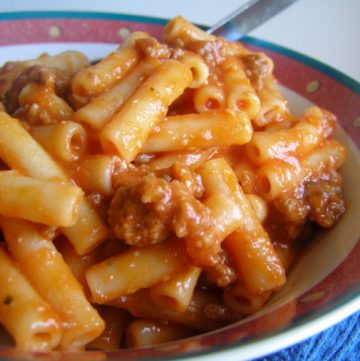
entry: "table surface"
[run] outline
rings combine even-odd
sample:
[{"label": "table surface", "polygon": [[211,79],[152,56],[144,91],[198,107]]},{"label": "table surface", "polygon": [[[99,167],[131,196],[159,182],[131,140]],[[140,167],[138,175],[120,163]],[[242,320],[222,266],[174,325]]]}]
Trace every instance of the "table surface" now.
[{"label": "table surface", "polygon": [[[333,67],[360,82],[360,29],[358,25],[360,18],[360,0],[300,0],[293,5],[248,34],[289,48],[301,52]],[[178,14],[182,15],[190,21],[206,25],[212,25],[248,1],[245,0],[223,0],[219,1],[207,0],[183,0],[179,1],[159,0],[106,0],[102,1],[94,0],[64,0],[60,1],[36,0],[28,1],[18,0],[0,1],[0,12],[32,10],[72,10],[105,11],[170,18]],[[298,345],[266,358],[266,360],[354,360],[360,358],[360,334],[359,330],[360,314],[357,314],[324,332]],[[334,347],[334,335],[338,336]]]}]

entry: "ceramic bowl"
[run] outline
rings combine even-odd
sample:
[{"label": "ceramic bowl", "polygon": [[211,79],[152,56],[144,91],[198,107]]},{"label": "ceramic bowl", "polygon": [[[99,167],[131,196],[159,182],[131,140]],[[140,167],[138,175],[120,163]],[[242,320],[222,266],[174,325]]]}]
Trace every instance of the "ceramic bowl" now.
[{"label": "ceramic bowl", "polygon": [[[360,193],[358,187],[360,176],[360,84],[341,73],[317,61],[288,49],[247,36],[241,40],[252,49],[267,53],[275,62],[275,74],[285,95],[289,100],[290,107],[295,114],[314,103],[335,113],[339,119],[340,125],[336,136],[348,147],[349,157],[342,171],[345,181],[345,194],[348,204],[348,210],[336,227],[318,236],[290,272],[286,286],[278,292],[260,312],[242,321],[219,330],[188,339],[151,348],[121,350],[109,353],[93,352],[75,354],[54,352],[44,354],[24,352],[0,346],[0,359],[83,360],[139,360],[159,359],[164,360],[180,358],[184,360],[241,360],[262,356],[296,343],[321,331],[360,309],[360,229],[359,225]],[[10,60],[27,59],[38,56],[42,51],[52,54],[71,49],[83,51],[92,59],[100,58],[115,48],[131,31],[142,30],[160,38],[166,20],[154,18],[105,13],[63,12],[28,12],[0,14],[0,63]]]}]

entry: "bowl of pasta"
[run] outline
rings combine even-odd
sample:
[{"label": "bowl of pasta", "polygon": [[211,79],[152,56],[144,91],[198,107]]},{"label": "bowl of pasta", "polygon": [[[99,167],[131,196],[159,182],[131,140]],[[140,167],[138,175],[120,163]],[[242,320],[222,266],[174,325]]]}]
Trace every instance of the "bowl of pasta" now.
[{"label": "bowl of pasta", "polygon": [[360,209],[360,196],[357,185],[360,174],[360,85],[337,71],[298,53],[249,37],[233,43],[209,34],[179,16],[169,20],[103,13],[30,13],[0,14],[0,231],[0,314],[1,334],[0,359],[138,360],[163,359],[215,360],[219,357],[241,360],[263,355],[298,342],[334,324],[360,308],[360,233],[356,209]]}]

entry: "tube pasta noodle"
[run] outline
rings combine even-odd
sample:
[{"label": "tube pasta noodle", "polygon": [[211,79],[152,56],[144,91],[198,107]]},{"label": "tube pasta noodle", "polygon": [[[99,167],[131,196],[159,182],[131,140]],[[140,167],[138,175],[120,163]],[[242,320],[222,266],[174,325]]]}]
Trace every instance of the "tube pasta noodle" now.
[{"label": "tube pasta noodle", "polygon": [[283,247],[276,247],[275,245],[275,250],[278,255],[285,270],[288,271],[295,261],[296,260],[297,252],[294,245],[291,245],[285,248]]},{"label": "tube pasta noodle", "polygon": [[91,251],[104,241],[108,235],[108,229],[101,216],[100,212],[95,207],[90,198],[86,197],[85,196],[79,207],[79,215],[75,224],[73,225],[61,228],[61,232],[66,236],[73,245],[76,251],[80,255],[84,255]]},{"label": "tube pasta noodle", "polygon": [[14,338],[18,347],[30,350],[43,351],[47,351],[57,347],[60,342],[62,334],[62,330],[61,323],[58,316],[53,310],[37,293],[2,246],[0,248],[0,279],[2,287],[0,289],[0,297],[2,301],[0,305],[0,321]]},{"label": "tube pasta noodle", "polygon": [[126,161],[131,161],[141,149],[153,126],[164,117],[168,106],[177,98],[192,81],[192,77],[191,72],[188,67],[177,61],[173,60],[169,60],[157,69],[142,85],[129,100],[125,106],[117,113],[103,129],[100,135],[102,144],[105,149],[113,151],[114,147]]},{"label": "tube pasta noodle", "polygon": [[57,249],[61,254],[64,260],[69,267],[76,279],[82,287],[87,297],[90,295],[85,277],[85,274],[88,268],[99,261],[99,254],[95,251],[90,252],[85,255],[81,256],[76,253],[74,247],[67,240],[63,238],[59,238],[59,240],[56,240],[56,245]]},{"label": "tube pasta noodle", "polygon": [[270,124],[282,121],[287,117],[288,110],[287,101],[285,100],[277,86],[277,83],[275,79],[271,74],[264,81],[264,86],[258,90],[257,94],[260,100],[261,106],[259,111],[254,120],[254,122],[257,126],[262,127],[266,126]]},{"label": "tube pasta noodle", "polygon": [[150,296],[156,304],[167,309],[184,312],[188,307],[192,298],[194,289],[200,275],[201,269],[195,266],[191,266],[189,269],[173,277],[169,280],[161,283],[152,287],[150,291]]},{"label": "tube pasta noodle", "polygon": [[285,278],[284,270],[279,259],[272,246],[268,236],[256,216],[249,202],[238,183],[235,175],[230,166],[223,159],[213,159],[204,164],[202,171],[203,179],[206,179],[205,188],[205,195],[221,192],[234,198],[240,214],[238,227],[233,231],[225,241],[225,246],[233,256],[234,267],[248,290],[258,294],[270,290],[276,289],[283,285]]},{"label": "tube pasta noodle", "polygon": [[255,312],[259,310],[269,298],[272,292],[265,292],[260,294],[254,293],[249,292],[242,284],[238,283],[231,287],[225,290],[224,295],[224,303],[241,314],[247,315]]},{"label": "tube pasta noodle", "polygon": [[273,199],[290,189],[301,183],[302,180],[313,174],[326,170],[336,170],[345,162],[346,156],[346,149],[342,144],[334,140],[328,140],[320,147],[315,149],[307,155],[298,160],[294,158],[292,163],[288,163],[283,161],[277,160],[270,162],[260,168],[258,172],[259,192],[266,199]]},{"label": "tube pasta noodle", "polygon": [[[224,306],[219,298],[208,292],[200,290],[195,290],[189,306],[185,312],[180,312],[163,308],[154,303],[149,295],[148,289],[144,289],[127,296],[120,297],[110,302],[113,306],[127,309],[134,317],[168,321],[193,328],[198,330],[207,331],[216,329],[226,324],[231,320],[237,319],[235,314],[226,306]],[[215,310],[215,313],[210,313]]]},{"label": "tube pasta noodle", "polygon": [[210,209],[216,223],[222,241],[240,227],[241,223],[241,216],[240,208],[234,198],[234,196],[238,191],[237,181],[235,179],[226,162],[218,158],[204,163],[199,172],[203,180],[204,192],[205,199],[204,202],[209,209]]},{"label": "tube pasta noodle", "polygon": [[105,90],[109,88],[126,75],[139,61],[139,54],[137,50],[133,48],[121,48],[113,52],[96,64],[92,66],[83,69],[74,76],[71,83],[73,93],[80,96],[88,98],[98,95]]},{"label": "tube pasta noodle", "polygon": [[117,297],[133,293],[139,289],[149,287],[158,283],[169,279],[174,275],[186,267],[187,261],[185,251],[183,247],[179,241],[175,240],[162,245],[158,245],[126,251],[120,254],[93,266],[89,268],[86,274],[87,281],[94,300],[98,303],[105,303],[112,300]]},{"label": "tube pasta noodle", "polygon": [[[30,135],[24,128],[19,121],[0,111],[0,157],[8,166],[21,172],[31,177],[52,181],[69,182],[68,176],[59,164],[54,161],[49,155]],[[79,214],[76,224],[61,229],[72,243],[79,254],[85,254],[95,247],[105,239],[107,235],[107,228],[97,211],[85,197],[79,207]]]},{"label": "tube pasta noodle", "polygon": [[[252,126],[246,114],[242,113],[235,113],[228,110],[221,112],[205,113],[199,114],[179,115],[168,118],[157,127],[156,132],[150,135],[143,148],[144,152],[152,153],[153,152],[161,152],[197,148],[201,149],[216,146],[226,147],[232,145],[240,145],[248,142],[252,135]],[[227,138],[224,134],[228,134]]]},{"label": "tube pasta noodle", "polygon": [[263,199],[259,196],[255,194],[246,194],[246,197],[258,220],[262,223],[266,218],[268,214],[268,208],[267,204],[264,199]]},{"label": "tube pasta noodle", "polygon": [[237,160],[237,161],[233,166],[234,173],[235,173],[241,186],[246,194],[253,193],[257,190],[257,178],[256,169],[255,165],[246,158],[242,158]]},{"label": "tube pasta noodle", "polygon": [[172,46],[176,46],[183,47],[189,42],[196,40],[207,40],[211,41],[216,39],[216,37],[212,35],[206,33],[201,30],[195,26],[186,21],[182,16],[178,16],[169,21],[169,22],[164,29],[164,41]]},{"label": "tube pasta noodle", "polygon": [[251,140],[246,146],[249,158],[256,164],[262,164],[271,159],[282,159],[288,155],[294,154],[301,155],[305,155],[314,149],[326,138],[333,132],[334,124],[334,119],[326,114],[326,112],[314,107],[309,109],[303,114],[302,119],[291,128],[273,132],[255,132]]},{"label": "tube pasta noodle", "polygon": [[113,172],[117,159],[115,156],[105,155],[94,155],[86,158],[82,160],[77,169],[76,179],[78,184],[87,192],[98,192],[102,194],[108,195],[112,194],[113,190]]},{"label": "tube pasta noodle", "polygon": [[194,107],[199,113],[206,112],[216,109],[225,109],[225,97],[224,90],[219,86],[215,84],[204,84],[195,90],[194,97]]},{"label": "tube pasta noodle", "polygon": [[105,323],[105,328],[101,335],[87,345],[87,350],[97,350],[110,351],[119,349],[121,346],[121,342],[122,338],[127,326],[127,322],[128,316],[127,311],[122,309],[108,306],[103,306],[98,309],[100,315],[103,319]]},{"label": "tube pasta noodle", "polygon": [[7,218],[1,217],[0,223],[11,252],[14,257],[22,266],[22,270],[36,288],[40,294],[54,309],[59,315],[62,321],[64,331],[60,344],[64,349],[80,349],[90,341],[96,338],[102,331],[104,327],[103,321],[96,312],[85,297],[81,287],[78,283],[60,254],[50,240],[44,238],[42,234],[36,228],[36,226],[21,220]]},{"label": "tube pasta noodle", "polygon": [[81,189],[72,185],[61,184],[54,182],[50,182],[29,177],[23,176],[16,171],[0,171],[0,196],[1,200],[0,207],[0,214],[9,217],[16,216],[19,218],[50,225],[61,226],[70,226],[76,223],[78,216],[80,203],[83,197],[83,193]]},{"label": "tube pasta noodle", "polygon": [[146,36],[140,36],[136,39],[134,39],[134,44],[135,48],[139,50],[145,58],[151,58],[155,59],[164,60],[168,59],[171,55],[169,47],[165,44],[161,43],[153,37],[148,35]]},{"label": "tube pasta noodle", "polygon": [[260,109],[260,101],[255,91],[252,87],[249,80],[246,76],[244,71],[241,67],[240,62],[230,58],[229,61],[225,61],[222,65],[224,79],[226,102],[226,107],[234,111],[245,111],[251,119],[255,118]]},{"label": "tube pasta noodle", "polygon": [[34,138],[53,156],[65,161],[71,161],[79,159],[86,151],[87,143],[87,133],[81,124],[70,121],[64,121],[54,124],[35,127],[34,128],[31,133]]},{"label": "tube pasta noodle", "polygon": [[155,158],[150,159],[148,164],[152,170],[156,171],[164,169],[169,168],[178,162],[187,166],[196,167],[201,165],[215,154],[217,153],[217,146],[212,148],[201,150],[192,150],[181,152],[172,152],[162,153]]},{"label": "tube pasta noodle", "polygon": [[78,51],[72,51],[65,51],[57,55],[52,56],[44,55],[33,61],[36,63],[43,65],[57,68],[67,73],[72,76],[79,72],[85,67],[89,65],[87,57],[82,53]]},{"label": "tube pasta noodle", "polygon": [[239,208],[236,203],[230,196],[223,193],[213,194],[204,201],[204,203],[210,210],[217,228],[219,240],[222,241],[229,235],[233,232],[240,226],[240,222],[241,214]]},{"label": "tube pasta noodle", "polygon": [[207,81],[209,74],[209,70],[207,65],[200,55],[188,52],[184,52],[184,54],[180,55],[177,59],[189,67],[192,73],[193,78],[192,82],[189,86],[189,88],[198,88]]},{"label": "tube pasta noodle", "polygon": [[151,59],[143,62],[135,67],[126,77],[113,87],[94,98],[86,105],[77,110],[74,115],[74,119],[78,122],[82,122],[88,124],[94,128],[101,129],[107,122],[121,107],[128,99],[143,81],[160,63],[156,60]]},{"label": "tube pasta noodle", "polygon": [[64,171],[59,164],[57,164],[29,134],[18,120],[12,118],[3,112],[0,112],[0,158],[10,167],[20,171],[24,174],[39,179],[64,181],[67,177]]},{"label": "tube pasta noodle", "polygon": [[123,48],[131,48],[135,46],[136,41],[140,39],[149,38],[149,34],[146,33],[141,31],[135,31],[131,33],[130,33],[126,39],[124,41],[121,46]]},{"label": "tube pasta noodle", "polygon": [[127,344],[131,347],[139,347],[152,346],[163,343],[173,341],[187,337],[193,334],[192,330],[180,325],[164,324],[156,321],[143,319],[139,319],[130,323],[127,329]]},{"label": "tube pasta noodle", "polygon": [[117,49],[95,64],[90,64],[86,56],[74,50],[51,56],[44,54],[35,59],[6,63],[0,70],[0,236],[0,322],[18,347],[30,351],[61,351],[50,354],[56,358],[68,357],[62,352],[78,350],[78,358],[87,357],[87,350],[99,350],[89,357],[107,358],[106,352],[124,347],[148,347],[224,327],[258,311],[286,282],[286,276],[309,240],[304,237],[315,224],[323,228],[333,227],[346,210],[340,169],[346,158],[346,147],[333,138],[337,123],[336,115],[314,105],[297,117],[292,114],[273,74],[274,64],[267,55],[247,49],[243,45],[210,35],[178,16],[165,25],[162,42],[143,31],[133,32]]}]

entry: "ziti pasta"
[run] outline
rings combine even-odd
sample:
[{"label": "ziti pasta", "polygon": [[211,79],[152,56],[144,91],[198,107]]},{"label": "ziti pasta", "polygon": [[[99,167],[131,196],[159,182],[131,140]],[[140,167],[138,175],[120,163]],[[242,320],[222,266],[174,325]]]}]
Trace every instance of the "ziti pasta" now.
[{"label": "ziti pasta", "polygon": [[259,310],[286,282],[286,275],[305,244],[303,234],[334,226],[346,209],[339,170],[346,158],[346,148],[332,137],[338,120],[333,114],[314,105],[297,118],[291,113],[274,77],[272,60],[264,54],[248,50],[240,43],[232,43],[205,33],[178,16],[165,27],[162,42],[143,32],[132,33],[119,48],[92,66],[81,52],[70,51],[54,56],[43,55],[33,60],[6,63],[0,70],[0,293],[0,322],[11,336],[16,347],[34,351],[67,350],[109,350],[125,347],[142,347],[175,340],[223,327]]}]

